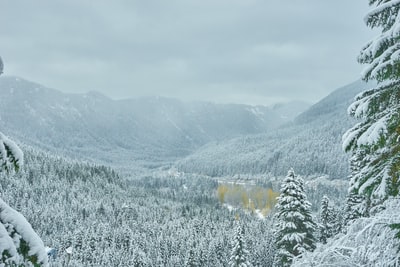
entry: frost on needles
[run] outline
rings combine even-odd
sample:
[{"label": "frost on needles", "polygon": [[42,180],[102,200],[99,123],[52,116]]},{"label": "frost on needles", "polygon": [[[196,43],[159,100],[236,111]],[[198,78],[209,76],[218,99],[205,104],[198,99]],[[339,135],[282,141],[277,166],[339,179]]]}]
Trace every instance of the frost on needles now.
[{"label": "frost on needles", "polygon": [[274,266],[290,266],[293,259],[306,251],[312,251],[315,247],[316,240],[314,234],[316,227],[311,214],[311,205],[305,194],[304,186],[304,182],[301,178],[296,176],[293,170],[289,170],[288,174],[282,184],[280,195],[276,207],[276,214],[275,237],[277,250],[274,261]]},{"label": "frost on needles", "polygon": [[356,96],[354,103],[347,109],[350,115],[361,121],[347,131],[343,137],[343,146],[346,151],[352,151],[351,166],[351,176],[350,193],[362,196],[369,210],[391,196],[397,196],[399,192],[400,150],[400,129],[399,125],[400,115],[400,19],[400,0],[371,0],[370,4],[375,7],[364,17],[368,27],[381,29],[381,33],[373,40],[367,43],[362,50],[358,58],[359,62],[366,65],[362,75],[364,80],[376,80],[379,85]]}]

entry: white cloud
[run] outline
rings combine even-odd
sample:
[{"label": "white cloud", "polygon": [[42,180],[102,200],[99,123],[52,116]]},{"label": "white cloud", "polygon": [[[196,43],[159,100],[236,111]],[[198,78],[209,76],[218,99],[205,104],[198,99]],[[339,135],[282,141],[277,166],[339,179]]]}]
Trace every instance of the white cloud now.
[{"label": "white cloud", "polygon": [[160,95],[192,99],[216,99],[239,102],[243,99],[257,102],[298,99],[316,101],[334,89],[358,78],[362,67],[357,64],[355,59],[360,48],[373,35],[363,24],[363,15],[368,7],[364,0],[345,1],[295,0],[289,3],[269,0],[226,0],[216,1],[206,0],[136,1],[120,0],[116,1],[44,0],[37,1],[19,0],[0,2],[0,25],[7,25],[0,28],[0,53],[4,60],[6,74],[21,76],[54,88],[72,92],[83,92],[89,90],[97,90],[112,97],[133,97],[141,95]]}]

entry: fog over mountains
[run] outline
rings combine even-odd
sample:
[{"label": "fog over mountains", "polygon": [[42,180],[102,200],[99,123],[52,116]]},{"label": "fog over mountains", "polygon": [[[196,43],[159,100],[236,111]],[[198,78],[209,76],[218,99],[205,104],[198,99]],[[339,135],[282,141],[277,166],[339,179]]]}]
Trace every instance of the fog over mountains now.
[{"label": "fog over mountains", "polygon": [[235,104],[217,104],[205,102],[184,102],[174,99],[154,97],[120,100],[114,100],[95,92],[84,94],[66,94],[17,77],[0,77],[0,92],[2,96],[0,100],[0,128],[8,135],[24,143],[49,151],[75,158],[92,160],[116,166],[140,165],[149,166],[157,166],[185,157],[209,142],[218,142],[237,137],[269,132],[290,121],[296,115],[307,108],[307,104],[299,102],[276,105],[272,107],[239,105]]},{"label": "fog over mountains", "polygon": [[92,161],[117,167],[128,168],[138,166],[153,168],[172,164],[180,171],[217,176],[240,174],[270,174],[274,176],[284,175],[288,169],[292,167],[303,175],[326,174],[333,178],[346,178],[348,174],[347,156],[341,149],[341,136],[354,122],[346,115],[346,109],[356,94],[370,86],[360,81],[338,89],[319,102],[308,108],[307,104],[296,102],[269,107],[232,104],[219,104],[204,102],[185,102],[175,99],[156,97],[120,100],[114,100],[95,92],[84,94],[66,94],[20,78],[12,77],[0,77],[0,84],[0,127],[6,134],[23,143],[64,156]]},{"label": "fog over mountains", "polygon": [[216,176],[239,174],[270,174],[274,176],[284,176],[288,169],[293,167],[297,172],[303,175],[327,175],[331,178],[345,179],[348,175],[348,156],[342,151],[341,138],[344,132],[355,123],[347,114],[347,108],[356,94],[371,86],[361,81],[358,81],[336,90],[326,97],[295,118],[293,122],[268,133],[236,138],[223,142],[210,143],[200,149],[195,153],[177,163],[178,169],[187,172],[193,172]]}]

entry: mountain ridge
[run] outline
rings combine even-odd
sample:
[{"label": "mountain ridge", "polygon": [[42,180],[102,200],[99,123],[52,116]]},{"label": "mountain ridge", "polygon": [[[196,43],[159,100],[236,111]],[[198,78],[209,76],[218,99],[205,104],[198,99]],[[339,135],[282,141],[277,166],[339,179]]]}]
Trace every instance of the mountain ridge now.
[{"label": "mountain ridge", "polygon": [[18,77],[2,76],[0,80],[0,128],[7,134],[23,142],[49,151],[75,158],[88,159],[92,158],[106,164],[134,165],[138,163],[148,165],[157,165],[167,162],[172,162],[179,158],[189,155],[198,148],[211,141],[220,141],[243,135],[255,134],[269,131],[288,121],[281,118],[280,114],[268,107],[233,104],[215,104],[207,102],[199,102],[187,103],[173,98],[153,97],[133,99],[114,100],[95,91],[84,94],[67,94]]},{"label": "mountain ridge", "polygon": [[343,87],[339,88],[295,118],[293,122],[282,126],[268,133],[236,138],[227,141],[210,143],[197,150],[196,152],[177,162],[175,167],[181,171],[199,173],[212,176],[219,176],[241,174],[265,174],[273,176],[284,176],[289,168],[293,168],[302,175],[326,175],[334,179],[346,179],[348,175],[348,156],[341,149],[341,138],[344,132],[353,125],[355,121],[347,115],[347,106],[352,102],[355,95],[372,86],[359,80]]}]

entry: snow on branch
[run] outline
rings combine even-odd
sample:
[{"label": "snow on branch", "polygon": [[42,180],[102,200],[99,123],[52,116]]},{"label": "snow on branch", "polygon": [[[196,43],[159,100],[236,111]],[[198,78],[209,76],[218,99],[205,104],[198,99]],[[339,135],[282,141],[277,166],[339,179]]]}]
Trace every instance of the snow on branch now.
[{"label": "snow on branch", "polygon": [[[383,25],[382,24],[382,19],[385,23],[390,23],[390,21],[388,22],[387,20],[383,19],[383,15],[385,15],[387,19],[393,19],[393,14],[397,14],[398,10],[394,10],[394,9],[398,9],[400,4],[400,0],[391,0],[393,1],[389,1],[382,3],[382,1],[378,2],[376,7],[369,12],[368,12],[364,18],[365,23],[371,27],[375,27]],[[372,4],[376,1],[374,1],[369,3]]]},{"label": "snow on branch", "polygon": [[21,149],[12,141],[0,132],[0,169],[2,168],[6,170],[7,171],[11,171],[12,169],[19,170],[19,169],[23,164],[23,153]]},{"label": "snow on branch", "polygon": [[389,227],[393,224],[400,222],[400,199],[392,198],[386,201],[384,205],[384,210],[371,217],[357,219],[347,228],[347,233],[339,235],[329,240],[326,245],[320,244],[313,253],[306,253],[300,258],[296,258],[292,266],[296,267],[311,266],[375,266],[379,267],[394,266],[399,266],[400,262],[398,255],[398,250],[400,246],[400,240],[394,237],[397,232]]},{"label": "snow on branch", "polygon": [[[40,238],[35,232],[32,228],[28,221],[24,217],[24,216],[9,206],[1,199],[0,200],[0,251],[9,251],[10,255],[17,261],[14,262],[23,262],[24,260],[21,255],[15,253],[16,249],[20,246],[22,239],[26,242],[29,247],[28,255],[29,257],[34,256],[37,258],[37,263],[43,264],[43,266],[47,266],[47,255],[45,251],[43,242]],[[6,232],[7,236],[3,236]]]}]

